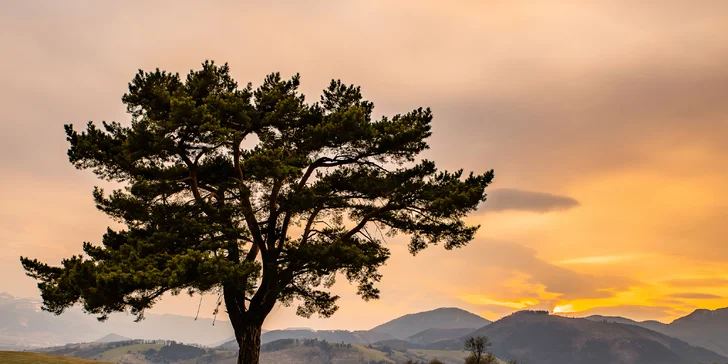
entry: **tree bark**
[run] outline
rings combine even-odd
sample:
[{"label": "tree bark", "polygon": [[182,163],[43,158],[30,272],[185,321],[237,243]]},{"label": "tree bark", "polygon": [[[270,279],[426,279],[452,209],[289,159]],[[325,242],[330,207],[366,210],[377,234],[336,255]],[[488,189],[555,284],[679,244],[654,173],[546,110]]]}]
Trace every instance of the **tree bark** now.
[{"label": "tree bark", "polygon": [[237,364],[259,364],[260,349],[261,341],[261,333],[262,323],[254,322],[246,322],[235,328],[236,339],[239,346],[239,350]]}]

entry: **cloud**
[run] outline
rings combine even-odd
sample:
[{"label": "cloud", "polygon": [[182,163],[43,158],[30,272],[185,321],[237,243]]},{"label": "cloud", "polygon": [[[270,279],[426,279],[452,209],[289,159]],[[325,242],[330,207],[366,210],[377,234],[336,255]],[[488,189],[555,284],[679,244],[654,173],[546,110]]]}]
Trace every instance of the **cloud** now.
[{"label": "cloud", "polygon": [[691,278],[689,279],[673,279],[664,281],[664,283],[670,286],[677,287],[728,287],[728,279],[722,278]]},{"label": "cloud", "polygon": [[502,211],[513,210],[539,212],[541,213],[545,212],[570,209],[579,205],[578,201],[570,197],[557,195],[546,193],[507,188],[500,188],[489,192],[487,200],[482,207],[482,211]]},{"label": "cloud", "polygon": [[559,261],[558,264],[602,264],[619,263],[634,260],[639,256],[633,255],[616,255],[614,256],[596,256],[576,258]]},{"label": "cloud", "polygon": [[[606,275],[602,276],[582,273],[563,267],[555,265],[538,257],[535,250],[515,243],[487,240],[475,240],[467,249],[466,254],[494,257],[483,264],[490,269],[495,268],[505,269],[518,274],[524,278],[519,281],[504,282],[512,287],[523,287],[523,291],[517,293],[520,300],[524,297],[542,299],[545,294],[551,299],[565,300],[581,298],[595,299],[613,297],[616,292],[625,291],[630,287],[642,283],[627,277]],[[540,295],[533,292],[536,288],[542,286],[544,290]],[[488,298],[499,301],[509,301],[508,297]],[[488,281],[489,277],[484,277],[480,280]],[[496,302],[487,302],[491,305]],[[511,293],[511,297],[515,294]]]},{"label": "cloud", "polygon": [[671,294],[667,296],[670,297],[684,299],[721,299],[722,297],[717,295],[711,294],[691,292],[683,292],[685,293],[681,293]]},{"label": "cloud", "polygon": [[484,295],[470,294],[472,295],[465,295],[458,298],[464,301],[473,304],[487,306],[491,308],[496,307],[506,307],[512,309],[519,310],[523,309],[539,304],[539,301],[534,299],[524,299],[513,301],[500,301],[491,299]]}]

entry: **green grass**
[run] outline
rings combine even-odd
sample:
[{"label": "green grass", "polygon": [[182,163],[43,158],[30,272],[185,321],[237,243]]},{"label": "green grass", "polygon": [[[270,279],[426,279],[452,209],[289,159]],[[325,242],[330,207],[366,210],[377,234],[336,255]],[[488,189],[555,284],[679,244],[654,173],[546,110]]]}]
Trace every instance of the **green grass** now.
[{"label": "green grass", "polygon": [[112,361],[116,358],[126,355],[129,351],[132,353],[143,353],[148,350],[151,349],[159,350],[163,345],[161,344],[134,344],[136,345],[131,345],[114,348],[109,349],[98,356],[98,360],[103,360]]},{"label": "green grass", "polygon": [[92,360],[44,354],[25,352],[18,352],[0,351],[0,363],[7,364],[87,364],[94,363],[99,364],[104,362]]}]

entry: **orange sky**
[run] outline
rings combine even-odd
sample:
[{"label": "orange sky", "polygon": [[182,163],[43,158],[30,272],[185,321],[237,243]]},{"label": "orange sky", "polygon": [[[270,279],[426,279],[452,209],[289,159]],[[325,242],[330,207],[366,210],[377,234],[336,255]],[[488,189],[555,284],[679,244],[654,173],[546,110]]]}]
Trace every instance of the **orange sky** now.
[{"label": "orange sky", "polygon": [[[521,308],[547,309],[578,316],[595,313],[668,321],[699,308],[728,307],[728,168],[728,1],[558,1],[419,1],[219,1],[206,5],[194,1],[118,2],[75,1],[51,2],[36,0],[0,4],[0,48],[4,53],[0,73],[0,269],[0,290],[20,296],[38,296],[33,281],[23,275],[17,256],[27,255],[53,262],[80,251],[81,241],[98,242],[109,221],[92,206],[91,189],[97,182],[92,174],[75,170],[67,161],[63,123],[127,119],[120,98],[136,70],[158,67],[184,73],[206,59],[229,63],[238,82],[258,84],[268,72],[301,73],[304,93],[314,100],[331,77],[359,85],[381,115],[407,111],[418,106],[431,106],[436,117],[428,157],[444,168],[484,171],[493,167],[497,173],[490,200],[469,220],[483,225],[475,241],[465,249],[449,252],[433,247],[414,258],[408,255],[402,238],[388,241],[394,255],[383,271],[382,300],[362,303],[354,294],[355,289],[340,282],[333,290],[342,295],[340,311],[329,320],[296,318],[292,309],[278,308],[264,326],[367,329],[404,313],[454,305],[493,319]],[[167,298],[152,311],[194,315],[199,298]],[[212,316],[214,297],[204,299],[202,316]]]}]

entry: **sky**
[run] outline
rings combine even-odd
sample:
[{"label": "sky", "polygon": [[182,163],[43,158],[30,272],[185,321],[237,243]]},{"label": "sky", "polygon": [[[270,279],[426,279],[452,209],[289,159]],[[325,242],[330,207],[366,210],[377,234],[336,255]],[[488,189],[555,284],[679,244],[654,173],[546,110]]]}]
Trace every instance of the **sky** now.
[{"label": "sky", "polygon": [[[459,307],[493,320],[520,309],[542,309],[571,316],[602,314],[669,322],[698,308],[714,309],[728,306],[728,114],[728,1],[713,1],[534,1],[497,0],[303,1],[47,1],[0,1],[0,111],[0,290],[22,297],[38,297],[34,282],[23,273],[18,256],[32,256],[57,265],[62,258],[81,252],[82,241],[98,242],[110,221],[94,207],[90,191],[100,182],[88,171],[78,171],[67,160],[63,124],[106,120],[129,121],[120,99],[137,70],[160,68],[185,74],[207,59],[228,63],[237,82],[260,84],[266,74],[278,71],[287,77],[300,72],[303,93],[316,100],[331,78],[358,85],[379,116],[403,113],[421,106],[432,108],[435,117],[429,150],[422,156],[436,161],[441,168],[483,172],[494,168],[496,177],[485,203],[466,221],[483,226],[468,247],[450,252],[435,246],[413,258],[407,253],[405,237],[387,241],[392,257],[382,271],[381,300],[363,303],[344,280],[332,289],[341,296],[339,311],[329,319],[295,317],[294,308],[276,307],[264,328],[367,329],[404,314],[446,306]],[[151,312],[195,316],[200,297],[165,297]],[[200,316],[212,316],[216,297],[204,297]]]}]

